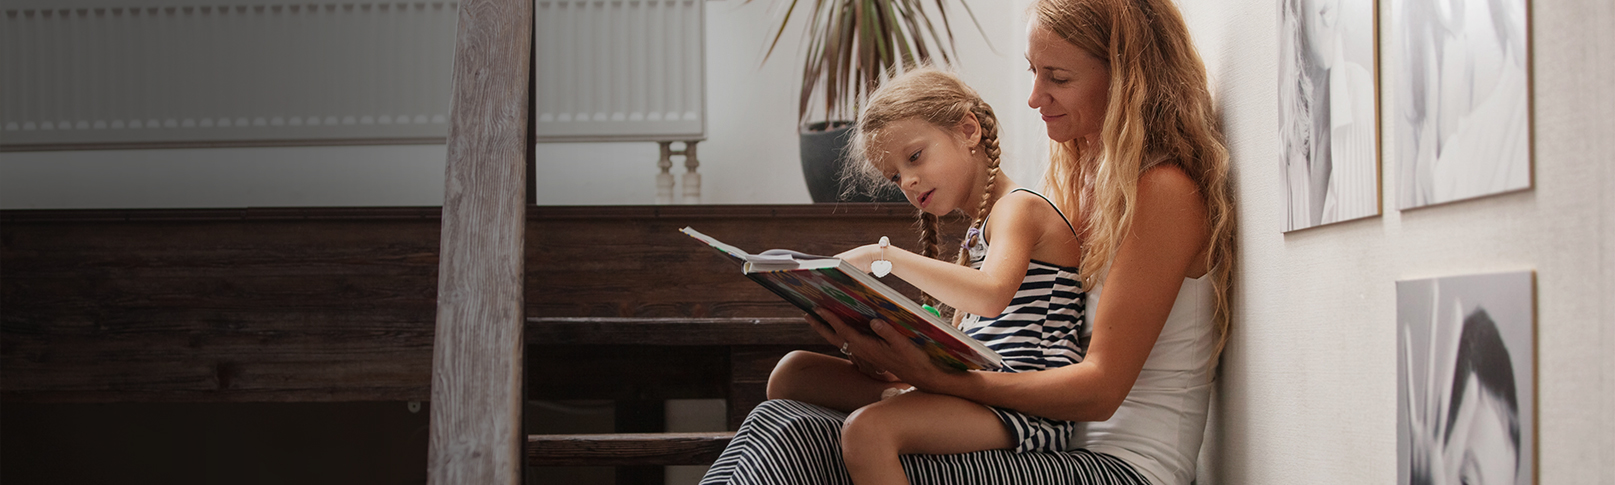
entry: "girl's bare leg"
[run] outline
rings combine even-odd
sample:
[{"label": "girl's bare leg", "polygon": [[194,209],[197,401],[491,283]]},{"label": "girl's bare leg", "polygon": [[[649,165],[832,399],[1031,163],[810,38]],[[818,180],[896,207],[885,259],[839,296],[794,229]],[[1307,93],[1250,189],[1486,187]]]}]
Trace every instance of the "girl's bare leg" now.
[{"label": "girl's bare leg", "polygon": [[782,358],[771,374],[767,386],[767,398],[772,399],[792,399],[822,406],[848,413],[868,404],[879,401],[882,392],[888,388],[908,388],[907,384],[875,379],[863,373],[851,362],[845,359],[807,351],[794,351]]},{"label": "girl's bare leg", "polygon": [[914,391],[871,404],[851,413],[842,431],[843,455],[855,485],[908,484],[898,457],[904,454],[953,454],[1012,447],[1010,434],[996,414],[983,405],[957,397]]}]

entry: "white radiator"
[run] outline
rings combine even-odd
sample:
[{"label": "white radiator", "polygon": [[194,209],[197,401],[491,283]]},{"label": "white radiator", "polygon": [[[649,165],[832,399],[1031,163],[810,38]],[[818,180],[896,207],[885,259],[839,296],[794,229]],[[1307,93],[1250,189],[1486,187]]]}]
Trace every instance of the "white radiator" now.
[{"label": "white radiator", "polygon": [[0,53],[0,144],[7,150],[27,150],[138,146],[186,146],[339,143],[440,142],[446,134],[451,97],[450,82],[458,3],[450,1],[210,0],[12,0],[4,6]]},{"label": "white radiator", "polygon": [[534,111],[537,141],[638,141],[696,140],[705,139],[704,0],[535,0],[535,82]]}]

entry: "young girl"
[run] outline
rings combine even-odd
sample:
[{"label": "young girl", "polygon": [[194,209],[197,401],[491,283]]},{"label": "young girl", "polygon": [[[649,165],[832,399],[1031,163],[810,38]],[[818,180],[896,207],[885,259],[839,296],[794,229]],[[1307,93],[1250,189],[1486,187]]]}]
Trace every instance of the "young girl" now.
[{"label": "young girl", "polygon": [[[951,74],[922,67],[892,79],[871,96],[854,132],[853,151],[865,172],[896,184],[921,214],[923,256],[894,247],[863,246],[838,255],[866,272],[876,260],[890,261],[892,273],[956,310],[954,323],[1002,355],[1011,372],[1040,370],[1081,362],[1085,346],[1082,290],[1076,278],[1081,250],[1073,226],[1047,198],[1019,186],[999,171],[998,121],[992,110],[975,92]],[[899,454],[952,454],[994,449],[1064,451],[1073,423],[983,405],[957,397],[917,391],[877,369],[867,368],[842,344],[846,359],[808,352],[792,353],[780,362],[768,382],[769,398],[804,401],[851,413],[842,430],[842,454],[854,483],[862,484],[907,483]],[[959,210],[972,219],[957,265],[937,260],[937,218]],[[840,339],[821,323],[817,329],[836,345]]]}]

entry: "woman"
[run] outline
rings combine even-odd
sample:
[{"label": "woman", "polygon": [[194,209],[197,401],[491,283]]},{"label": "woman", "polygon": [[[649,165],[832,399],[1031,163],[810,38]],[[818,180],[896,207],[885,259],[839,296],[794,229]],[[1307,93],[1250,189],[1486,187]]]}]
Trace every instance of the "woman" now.
[{"label": "woman", "polygon": [[[1169,0],[1039,0],[1030,19],[1027,58],[1036,80],[1028,104],[1041,114],[1054,147],[1045,187],[1063,213],[1072,215],[1081,240],[1080,284],[1087,292],[1086,318],[1092,333],[1083,362],[1048,370],[1014,373],[945,371],[878,321],[875,336],[864,335],[829,317],[820,331],[870,373],[886,372],[918,389],[1042,417],[1080,422],[1065,453],[993,450],[957,455],[905,455],[902,459],[908,478],[916,483],[1091,483],[1186,484],[1193,480],[1216,360],[1228,335],[1230,275],[1234,264],[1232,201],[1227,184],[1228,159],[1215,125],[1203,64],[1192,45],[1180,13]],[[772,400],[756,408],[702,483],[849,483],[838,440],[846,414],[789,400]]]}]

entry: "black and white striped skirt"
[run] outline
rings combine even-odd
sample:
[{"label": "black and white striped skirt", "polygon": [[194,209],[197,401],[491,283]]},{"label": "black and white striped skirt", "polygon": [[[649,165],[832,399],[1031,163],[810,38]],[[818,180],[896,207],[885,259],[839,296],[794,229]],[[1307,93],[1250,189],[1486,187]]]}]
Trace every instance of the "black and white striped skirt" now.
[{"label": "black and white striped skirt", "polygon": [[[841,455],[840,436],[846,413],[791,400],[770,400],[759,405],[747,418],[733,440],[703,478],[701,485],[801,484],[850,485],[851,481]],[[1148,485],[1149,481],[1123,461],[1109,455],[1080,450],[1057,453],[1036,452],[1018,453],[1007,450],[990,450],[956,455],[903,455],[901,460],[911,484],[981,485],[994,484],[1112,484]]]}]

